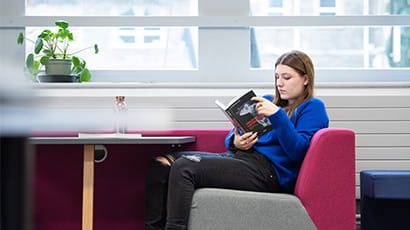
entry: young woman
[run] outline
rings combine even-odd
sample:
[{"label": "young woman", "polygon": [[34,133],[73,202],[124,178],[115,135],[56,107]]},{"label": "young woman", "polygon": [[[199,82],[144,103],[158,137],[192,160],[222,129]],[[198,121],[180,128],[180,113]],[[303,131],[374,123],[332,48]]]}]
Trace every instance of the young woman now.
[{"label": "young woman", "polygon": [[242,133],[235,128],[227,135],[225,142],[228,152],[220,154],[197,152],[178,152],[158,157],[152,161],[147,173],[145,200],[145,230],[162,229],[187,229],[187,226],[192,199],[195,189],[203,187],[209,187],[268,192],[288,192],[292,194],[301,163],[309,146],[311,137],[320,129],[328,127],[328,118],[324,104],[318,99],[313,97],[314,85],[314,68],[311,59],[304,53],[300,51],[291,51],[280,56],[275,64],[275,96],[254,97],[253,100],[258,101],[256,108],[258,113],[267,117],[272,124],[273,130],[260,137],[255,133]]}]

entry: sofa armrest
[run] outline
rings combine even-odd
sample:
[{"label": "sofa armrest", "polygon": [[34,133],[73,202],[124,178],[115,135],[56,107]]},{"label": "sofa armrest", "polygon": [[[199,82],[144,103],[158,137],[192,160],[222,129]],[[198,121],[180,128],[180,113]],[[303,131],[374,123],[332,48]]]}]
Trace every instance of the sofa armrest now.
[{"label": "sofa armrest", "polygon": [[355,223],[355,135],[353,131],[348,129],[326,128],[317,132],[312,138],[311,143],[301,167],[295,189],[295,195],[299,197],[314,222],[319,230],[324,229],[328,230],[337,229],[352,230],[356,228]]}]

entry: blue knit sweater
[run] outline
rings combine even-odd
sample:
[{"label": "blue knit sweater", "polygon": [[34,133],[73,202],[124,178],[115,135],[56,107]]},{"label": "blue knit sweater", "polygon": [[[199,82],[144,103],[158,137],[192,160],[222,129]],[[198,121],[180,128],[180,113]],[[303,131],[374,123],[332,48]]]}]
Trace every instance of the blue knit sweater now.
[{"label": "blue knit sweater", "polygon": [[[324,103],[315,97],[304,102],[297,107],[289,119],[285,111],[281,108],[275,113],[268,117],[274,129],[264,135],[254,144],[253,149],[267,157],[272,162],[272,166],[276,173],[281,186],[289,192],[293,192],[294,187],[300,167],[310,143],[311,138],[318,129],[327,128],[329,122]],[[225,139],[225,146],[229,149],[231,139],[234,134],[234,129],[232,129]],[[267,100],[272,100],[272,96],[264,96]]]}]

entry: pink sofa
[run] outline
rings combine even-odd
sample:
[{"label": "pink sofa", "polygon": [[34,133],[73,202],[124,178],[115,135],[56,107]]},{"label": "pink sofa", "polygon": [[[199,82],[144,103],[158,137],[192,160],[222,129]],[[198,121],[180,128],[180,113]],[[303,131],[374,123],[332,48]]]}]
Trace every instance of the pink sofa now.
[{"label": "pink sofa", "polygon": [[296,185],[294,194],[300,199],[316,226],[320,230],[351,230],[356,229],[355,216],[356,209],[355,202],[355,135],[352,130],[346,129],[327,128],[319,131],[313,137],[309,148],[302,165]]},{"label": "pink sofa", "polygon": [[245,229],[260,230],[270,229],[293,230],[297,229],[310,230],[352,230],[356,228],[355,223],[355,140],[353,130],[328,128],[317,132],[311,140],[311,145],[302,164],[294,194],[267,193],[231,190],[226,189],[206,188],[198,189],[194,195],[190,216],[189,229],[200,230],[222,229],[227,230]]},{"label": "pink sofa", "polygon": [[[170,151],[182,151],[189,150],[215,152],[225,152],[224,138],[229,130],[220,129],[210,130],[177,130],[139,131],[145,136],[161,136],[165,135],[178,136],[196,136],[197,142],[184,145],[180,148],[175,149],[168,145],[105,145],[109,153],[107,159],[103,162],[95,165],[94,229],[103,230],[119,229],[126,230],[143,229],[143,195],[146,166],[152,157]],[[355,178],[354,133],[349,129],[322,129],[313,137],[311,146],[302,167],[295,189],[295,195],[300,199],[317,228],[325,230],[340,229],[347,230],[355,228]],[[34,227],[38,230],[46,230],[57,229],[64,230],[81,229],[82,170],[82,145],[39,145],[35,147],[36,155],[34,206]],[[76,136],[78,132],[70,132],[64,131],[56,133],[44,133],[38,132],[33,136]]]}]

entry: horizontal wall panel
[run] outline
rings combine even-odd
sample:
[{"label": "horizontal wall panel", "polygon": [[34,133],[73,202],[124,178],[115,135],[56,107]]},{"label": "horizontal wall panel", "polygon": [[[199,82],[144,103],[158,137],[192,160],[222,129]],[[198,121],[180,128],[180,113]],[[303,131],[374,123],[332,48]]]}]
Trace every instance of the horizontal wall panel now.
[{"label": "horizontal wall panel", "polygon": [[184,129],[229,129],[233,128],[232,124],[229,122],[176,122],[173,127],[175,128]]},{"label": "horizontal wall panel", "polygon": [[391,146],[400,147],[406,147],[410,146],[410,134],[365,134],[361,135],[356,134],[356,146],[359,147],[393,147]]},{"label": "horizontal wall panel", "polygon": [[[401,114],[394,117],[383,117],[383,112],[377,117],[381,120],[376,120],[375,118],[369,119],[365,119],[365,116],[356,118],[352,117],[348,118],[343,118],[343,114],[341,113],[336,117],[331,116],[331,109],[328,110],[329,118],[335,126],[341,126],[345,125],[349,126],[353,126],[357,124],[361,125],[364,124],[366,128],[366,126],[375,126],[379,125],[383,127],[383,129],[385,125],[390,126],[393,128],[404,124],[404,127],[409,127],[410,123],[410,114],[409,117],[405,117],[406,114],[402,115],[400,110],[393,111],[392,113]],[[191,120],[196,119],[200,120],[202,119],[209,120],[209,118],[220,120],[225,118],[225,116],[219,108],[215,106],[214,108],[203,107],[199,108],[175,108],[176,110],[177,117],[183,120]],[[365,113],[362,109],[361,111],[356,112],[359,114]],[[346,111],[346,116],[352,116],[348,115],[350,110]],[[410,109],[408,109],[409,112],[410,113]],[[410,132],[408,128],[408,132]]]},{"label": "horizontal wall panel", "polygon": [[387,109],[383,107],[384,108],[369,108],[364,107],[360,108],[327,108],[328,114],[330,119],[334,121],[347,121],[351,120],[358,121],[387,121],[392,120],[401,121],[410,120],[410,108],[391,108]]},{"label": "horizontal wall panel", "polygon": [[[129,107],[152,106],[156,107],[161,106],[180,108],[204,108],[202,107],[216,108],[214,101],[220,97],[216,97],[206,96],[198,97],[167,96],[149,97],[144,96],[138,97],[127,97],[127,95],[125,99]],[[41,105],[52,107],[60,107],[64,108],[71,107],[88,107],[91,105],[94,107],[98,107],[102,108],[106,107],[113,106],[115,101],[114,97],[94,97],[80,98],[63,97],[59,98],[46,98]]]},{"label": "horizontal wall panel", "polygon": [[358,160],[356,163],[356,172],[359,172],[365,170],[410,170],[410,160]]},{"label": "horizontal wall panel", "polygon": [[349,108],[356,107],[360,108],[362,107],[379,108],[383,107],[384,108],[410,108],[410,102],[408,99],[410,95],[403,95],[381,96],[353,96],[348,95],[344,96],[319,96],[325,103],[328,108]]},{"label": "horizontal wall panel", "polygon": [[[391,125],[392,127],[396,127],[401,124],[406,124],[407,128],[410,124],[410,109],[407,109],[409,116],[407,117],[407,112],[403,112],[403,110],[399,109],[388,113],[395,114],[400,114],[395,116],[387,117],[382,117],[386,114],[381,108],[380,114],[375,116],[380,119],[376,119],[374,116],[372,119],[365,119],[369,116],[359,116],[355,117],[350,114],[351,110],[344,111],[343,110],[344,114],[338,111],[338,116],[332,116],[332,109],[328,109],[329,118],[334,125],[341,126],[347,124],[350,126],[357,124],[364,124],[372,126],[376,124],[383,124],[380,126],[387,125]],[[215,106],[214,108],[203,107],[199,108],[175,108],[177,117],[183,120],[191,120],[195,119],[202,120],[202,119],[209,120],[209,118],[220,120],[225,118],[225,116],[219,108]],[[364,114],[367,113],[363,110],[360,110],[355,113],[360,114]],[[346,118],[342,117],[346,114]],[[353,124],[348,123],[353,121]],[[408,133],[410,131],[408,128]],[[392,123],[388,123],[392,121]]]},{"label": "horizontal wall panel", "polygon": [[410,121],[330,121],[330,127],[341,128],[346,128],[354,130],[358,134],[376,134],[381,133],[381,134],[385,133],[392,134],[390,133],[405,134],[410,134]]},{"label": "horizontal wall panel", "polygon": [[360,148],[356,148],[356,160],[390,160],[410,160],[410,147],[369,147],[371,148],[363,147],[358,147]]},{"label": "horizontal wall panel", "polygon": [[[161,109],[163,108],[172,109],[175,113],[178,120],[192,121],[211,120],[216,120],[221,121],[227,118],[225,116],[222,112],[214,103],[211,108],[205,106],[199,107],[198,105],[195,107],[186,105],[183,107],[179,106],[174,103],[173,105],[156,103],[146,103],[141,102],[135,103],[131,103],[127,101],[128,108],[133,110],[144,109]],[[401,120],[400,121],[394,120],[394,118],[378,121],[370,119],[371,120],[355,120],[351,119],[339,120],[329,116],[331,120],[330,124],[332,127],[349,128],[361,133],[372,133],[376,132],[387,133],[409,133],[410,120],[405,121]],[[114,105],[113,101],[102,103],[94,103],[90,101],[88,107],[86,103],[79,105],[75,103],[70,106],[65,105],[62,103],[49,104],[46,108],[65,109],[70,108],[74,109],[77,108],[82,109],[87,108],[85,109],[91,108],[97,110],[102,110],[104,109],[108,111],[113,109]]]},{"label": "horizontal wall panel", "polygon": [[193,109],[191,108],[187,109],[183,108],[185,109],[175,109],[175,114],[178,120],[176,121],[211,121],[209,120],[221,122],[228,121],[228,120],[225,114],[218,108],[203,108]]},{"label": "horizontal wall panel", "polygon": [[[217,94],[195,95],[183,95],[169,93],[169,95],[140,95],[126,96],[126,100],[130,105],[139,104],[156,104],[179,107],[215,107],[214,101],[219,100],[226,103],[236,95],[228,95],[230,96],[222,95],[218,96]],[[391,96],[387,98],[375,96],[369,97],[358,97],[342,96],[334,97],[328,96],[330,97],[320,97],[325,103],[328,109],[337,108],[349,108],[347,109],[356,108],[410,108],[410,101],[407,100],[409,96]],[[111,96],[106,95],[98,96],[92,95],[94,96],[80,97],[69,96],[41,97],[40,98],[43,102],[57,106],[67,106],[74,105],[78,106],[90,104],[97,106],[108,105],[115,102],[115,95]]]},{"label": "horizontal wall panel", "polygon": [[[203,95],[195,95],[195,93],[188,95],[170,92],[170,93],[162,95],[140,95],[126,96],[126,101],[132,106],[139,104],[157,104],[175,107],[205,107],[214,108],[215,106],[214,100],[219,100],[226,103],[236,96],[235,94],[229,95],[221,95],[210,93]],[[325,102],[326,106],[329,110],[335,108],[339,109],[366,108],[380,109],[381,108],[396,108],[394,109],[410,108],[410,103],[405,96],[391,96],[387,98],[383,97],[373,96],[360,97],[340,96],[335,97],[331,96],[324,96],[320,98]],[[90,105],[97,106],[105,106],[109,105],[115,101],[115,95],[111,96],[106,95],[98,96],[92,95],[94,96],[81,97],[67,96],[41,97],[39,98],[48,105],[59,106],[85,106]],[[404,110],[407,114],[409,110]]]}]

